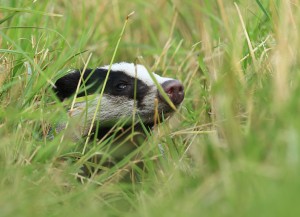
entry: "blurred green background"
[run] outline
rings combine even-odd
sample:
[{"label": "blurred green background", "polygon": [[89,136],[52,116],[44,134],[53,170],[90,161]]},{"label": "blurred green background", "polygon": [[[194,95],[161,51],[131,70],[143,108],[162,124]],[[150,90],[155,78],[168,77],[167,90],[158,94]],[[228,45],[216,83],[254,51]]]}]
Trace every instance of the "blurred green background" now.
[{"label": "blurred green background", "polygon": [[[299,136],[300,126],[299,110],[300,106],[299,93],[299,54],[300,14],[298,1],[288,0],[222,1],[199,0],[173,1],[156,0],[152,1],[90,0],[85,1],[73,0],[34,1],[0,0],[0,152],[0,216],[182,216],[296,216],[300,214],[298,203],[300,190]],[[53,140],[46,139],[49,126],[64,116],[64,108],[56,101],[50,86],[70,68],[93,67],[109,64],[111,60],[127,15],[136,12],[130,17],[116,54],[115,61],[138,62],[144,64],[161,75],[177,78],[183,82],[186,96],[183,104],[175,117],[159,126],[140,150],[140,159],[146,164],[147,172],[135,166],[135,161],[129,156],[113,169],[91,179],[81,185],[74,176],[79,166],[75,163],[62,163],[57,160],[62,156],[73,156],[80,151],[80,145],[69,142],[61,144],[61,134]],[[130,166],[139,177],[138,181],[119,181],[118,175]],[[92,144],[91,152],[96,152],[103,147]],[[165,149],[165,157],[160,155],[158,143]]]}]

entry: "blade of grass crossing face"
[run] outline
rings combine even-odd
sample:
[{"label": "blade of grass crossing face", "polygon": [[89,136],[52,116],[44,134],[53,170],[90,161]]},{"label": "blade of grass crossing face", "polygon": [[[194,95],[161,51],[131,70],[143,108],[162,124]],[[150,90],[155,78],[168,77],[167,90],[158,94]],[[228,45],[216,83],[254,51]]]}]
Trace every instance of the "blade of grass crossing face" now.
[{"label": "blade of grass crossing face", "polygon": [[135,13],[133,12],[132,12],[128,15],[127,16],[120,34],[120,36],[117,42],[110,64],[108,70],[108,72],[103,83],[103,87],[101,91],[99,99],[96,107],[92,121],[90,126],[85,144],[83,149],[82,154],[84,154],[88,143],[89,141],[89,137],[91,134],[95,121],[96,117],[100,107],[100,103],[103,96],[107,81],[108,81],[109,76],[111,69],[111,67],[113,63],[119,46],[123,35],[125,31],[126,27],[130,17],[131,16]]}]

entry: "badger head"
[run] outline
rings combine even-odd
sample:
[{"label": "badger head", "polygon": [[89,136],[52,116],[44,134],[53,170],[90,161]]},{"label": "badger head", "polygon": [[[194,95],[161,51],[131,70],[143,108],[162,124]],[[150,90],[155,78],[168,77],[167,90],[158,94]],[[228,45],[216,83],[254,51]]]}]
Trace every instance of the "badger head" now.
[{"label": "badger head", "polygon": [[[68,98],[72,98],[76,93],[78,83],[81,82],[79,91],[77,93],[76,98],[81,97],[82,100],[76,101],[73,110],[69,110],[69,116],[79,119],[78,126],[82,135],[86,135],[94,117],[96,113],[95,120],[99,122],[100,130],[103,127],[107,128],[115,125],[121,119],[132,120],[134,114],[147,126],[152,126],[155,121],[155,114],[165,118],[171,115],[174,111],[174,107],[168,103],[162,95],[167,95],[175,107],[178,107],[184,99],[184,90],[183,86],[178,80],[162,77],[154,73],[152,77],[143,65],[136,65],[132,63],[116,63],[111,66],[106,85],[104,87],[104,82],[109,70],[109,66],[99,67],[93,70],[89,69],[83,71],[75,70],[56,81],[54,90],[58,98],[62,101]],[[158,83],[166,94],[162,94],[155,83]],[[100,91],[104,88],[103,96],[100,100]],[[153,76],[157,82],[152,81]]]}]

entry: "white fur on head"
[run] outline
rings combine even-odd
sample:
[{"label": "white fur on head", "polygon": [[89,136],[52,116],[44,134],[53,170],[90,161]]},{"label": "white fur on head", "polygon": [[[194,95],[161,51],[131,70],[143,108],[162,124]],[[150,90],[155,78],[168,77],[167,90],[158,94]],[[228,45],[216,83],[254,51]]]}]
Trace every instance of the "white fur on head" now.
[{"label": "white fur on head", "polygon": [[[122,62],[120,63],[118,63],[112,64],[111,69],[111,71],[121,71],[125,73],[129,76],[135,78],[135,76],[146,84],[150,86],[154,85],[155,84],[152,79],[147,70],[143,65],[136,64],[132,63]],[[162,77],[154,73],[153,74],[158,82],[158,83],[162,84],[164,82],[168,80],[174,80],[171,78]],[[108,70],[109,69],[109,65],[105,65],[107,66],[99,67],[99,69],[104,69]],[[137,77],[136,75],[137,73]]]},{"label": "white fur on head", "polygon": [[[131,117],[134,106],[134,100],[129,100],[123,96],[111,96],[107,94],[104,94],[101,100],[96,116],[96,121],[100,121],[101,127],[114,126],[114,124],[118,122],[119,119],[126,117]],[[80,102],[75,104],[74,109],[75,110],[69,111],[69,116],[76,118],[80,121],[78,127],[83,135],[86,135],[92,122],[92,120],[97,108],[98,100],[101,98],[98,96],[93,99],[88,101],[88,105],[86,101]]]}]

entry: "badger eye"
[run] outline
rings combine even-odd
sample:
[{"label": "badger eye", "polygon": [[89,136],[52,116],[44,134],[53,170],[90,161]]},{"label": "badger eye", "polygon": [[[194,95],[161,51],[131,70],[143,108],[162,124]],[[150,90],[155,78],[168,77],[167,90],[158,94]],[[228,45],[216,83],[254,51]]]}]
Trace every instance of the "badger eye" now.
[{"label": "badger eye", "polygon": [[126,89],[126,88],[128,85],[124,83],[120,83],[115,87],[119,90],[123,90]]}]

